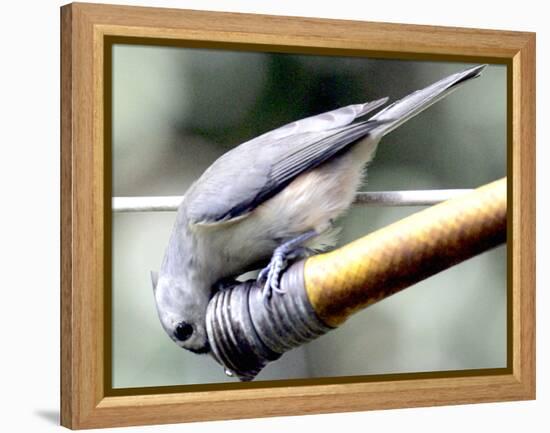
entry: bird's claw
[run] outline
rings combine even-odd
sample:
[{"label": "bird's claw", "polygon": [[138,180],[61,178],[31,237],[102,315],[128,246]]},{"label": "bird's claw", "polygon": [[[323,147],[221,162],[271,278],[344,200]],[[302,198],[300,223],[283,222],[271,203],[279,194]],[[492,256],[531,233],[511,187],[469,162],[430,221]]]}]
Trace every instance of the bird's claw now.
[{"label": "bird's claw", "polygon": [[259,278],[260,281],[265,281],[262,291],[264,298],[271,298],[273,292],[281,294],[285,293],[280,287],[280,281],[282,272],[286,269],[288,263],[285,254],[281,251],[276,250],[269,264],[261,271]]},{"label": "bird's claw", "polygon": [[280,286],[282,274],[288,266],[289,261],[294,260],[299,257],[306,255],[308,249],[300,245],[304,242],[318,234],[314,231],[309,231],[293,239],[284,243],[275,249],[269,264],[259,273],[257,281],[263,283],[262,294],[266,304],[271,299],[273,292],[280,294],[286,293]]}]

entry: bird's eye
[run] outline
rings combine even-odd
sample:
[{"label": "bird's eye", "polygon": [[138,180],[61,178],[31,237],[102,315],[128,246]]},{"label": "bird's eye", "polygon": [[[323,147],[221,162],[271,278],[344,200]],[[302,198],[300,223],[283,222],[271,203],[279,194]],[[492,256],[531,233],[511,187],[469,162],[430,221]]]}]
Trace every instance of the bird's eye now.
[{"label": "bird's eye", "polygon": [[183,321],[178,323],[174,331],[174,336],[175,336],[177,340],[182,341],[182,342],[187,340],[193,333],[193,326]]}]

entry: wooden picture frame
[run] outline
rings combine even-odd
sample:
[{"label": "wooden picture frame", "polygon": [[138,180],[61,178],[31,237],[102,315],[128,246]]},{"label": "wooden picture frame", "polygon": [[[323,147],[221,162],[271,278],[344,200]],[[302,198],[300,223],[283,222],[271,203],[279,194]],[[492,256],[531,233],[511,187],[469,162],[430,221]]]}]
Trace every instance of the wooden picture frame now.
[{"label": "wooden picture frame", "polygon": [[[535,399],[535,35],[531,33],[271,16],[76,3],[61,7],[61,424],[73,429],[303,414],[530,399]],[[106,381],[106,362],[109,358],[109,338],[105,332],[106,317],[111,310],[104,289],[110,264],[104,251],[109,239],[110,197],[106,193],[110,180],[109,158],[105,155],[104,140],[107,133],[103,119],[110,114],[110,107],[104,105],[104,81],[106,39],[130,37],[155,40],[167,45],[184,40],[188,46],[203,46],[207,43],[223,47],[238,46],[242,49],[372,56],[409,59],[455,60],[506,64],[508,68],[508,165],[508,241],[511,254],[508,260],[508,367],[495,372],[475,371],[462,374],[411,374],[395,379],[379,376],[375,380],[343,383],[321,383],[297,386],[204,388],[187,392],[117,395]]]}]

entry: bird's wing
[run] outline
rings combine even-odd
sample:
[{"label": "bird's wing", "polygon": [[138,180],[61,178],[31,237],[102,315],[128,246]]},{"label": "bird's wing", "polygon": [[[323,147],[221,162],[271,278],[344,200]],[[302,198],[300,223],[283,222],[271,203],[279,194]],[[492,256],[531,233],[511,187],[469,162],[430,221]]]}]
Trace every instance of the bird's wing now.
[{"label": "bird's wing", "polygon": [[387,98],[369,103],[348,106],[289,124],[260,136],[233,149],[218,159],[189,190],[182,203],[188,219],[192,224],[215,224],[244,217],[257,206],[276,194],[300,174],[315,167],[331,158],[365,135],[370,134],[382,137],[474,77],[478,77],[486,65],[480,65],[449,76],[392,104],[366,121],[354,123],[354,120],[376,109],[386,102]]},{"label": "bird's wing", "polygon": [[317,166],[328,160],[362,137],[368,134],[379,122],[352,122],[356,119],[374,110],[387,102],[386,98],[368,103],[352,105],[294,122],[262,135],[231,150],[215,161],[191,187],[184,197],[182,207],[190,224],[210,225],[234,220],[246,216],[259,205],[279,192],[300,174]]}]

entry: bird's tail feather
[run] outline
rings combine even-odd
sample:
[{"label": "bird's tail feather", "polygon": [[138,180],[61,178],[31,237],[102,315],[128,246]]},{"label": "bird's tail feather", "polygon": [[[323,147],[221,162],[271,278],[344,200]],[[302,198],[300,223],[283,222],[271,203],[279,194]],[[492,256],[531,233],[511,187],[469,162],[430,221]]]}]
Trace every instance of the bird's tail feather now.
[{"label": "bird's tail feather", "polygon": [[369,119],[369,121],[381,121],[380,126],[370,134],[380,134],[382,137],[392,131],[408,120],[426,109],[436,102],[445,97],[466,82],[479,76],[481,72],[487,65],[479,65],[447,77],[421,90],[414,92],[390,105]]}]

